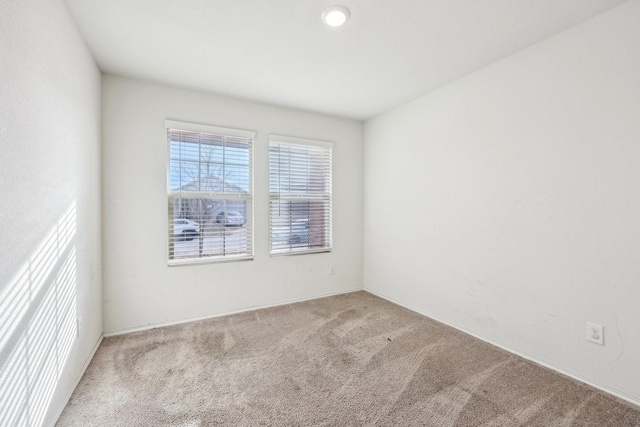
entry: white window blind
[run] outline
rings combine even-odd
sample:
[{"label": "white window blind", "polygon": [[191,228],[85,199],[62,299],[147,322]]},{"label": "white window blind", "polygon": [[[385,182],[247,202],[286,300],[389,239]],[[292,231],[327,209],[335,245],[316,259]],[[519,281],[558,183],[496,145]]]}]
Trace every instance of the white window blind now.
[{"label": "white window blind", "polygon": [[272,255],[331,251],[332,245],[331,238],[332,216],[332,153],[333,143],[270,135],[269,142],[269,182],[270,204],[270,251]]},{"label": "white window blind", "polygon": [[168,234],[169,251],[168,256],[170,265],[207,261],[244,259],[251,259],[253,255],[252,192],[252,143],[256,133],[251,132],[178,122],[166,121],[168,145]]}]

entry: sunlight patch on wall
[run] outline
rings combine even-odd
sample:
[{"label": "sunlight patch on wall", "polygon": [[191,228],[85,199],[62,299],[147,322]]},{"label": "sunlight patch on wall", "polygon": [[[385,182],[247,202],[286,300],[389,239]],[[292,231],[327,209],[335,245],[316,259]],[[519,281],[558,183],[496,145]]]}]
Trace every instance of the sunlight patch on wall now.
[{"label": "sunlight patch on wall", "polygon": [[76,278],[76,209],[74,203],[44,239],[29,260],[17,272],[14,279],[0,291],[0,425],[23,426],[41,425],[60,377],[77,335]]}]

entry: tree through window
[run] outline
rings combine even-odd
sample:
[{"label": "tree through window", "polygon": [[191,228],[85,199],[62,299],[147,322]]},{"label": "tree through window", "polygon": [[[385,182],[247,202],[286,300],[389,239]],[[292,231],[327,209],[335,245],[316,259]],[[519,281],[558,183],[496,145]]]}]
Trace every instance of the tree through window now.
[{"label": "tree through window", "polygon": [[252,258],[252,143],[256,133],[194,124],[167,121],[168,149],[168,173],[169,263],[173,264],[205,260]]}]

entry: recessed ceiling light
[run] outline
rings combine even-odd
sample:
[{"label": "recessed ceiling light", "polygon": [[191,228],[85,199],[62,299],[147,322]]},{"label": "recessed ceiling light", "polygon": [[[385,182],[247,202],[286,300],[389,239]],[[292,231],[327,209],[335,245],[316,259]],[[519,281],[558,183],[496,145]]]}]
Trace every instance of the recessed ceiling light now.
[{"label": "recessed ceiling light", "polygon": [[327,8],[322,12],[321,16],[324,23],[328,25],[333,27],[337,27],[342,25],[350,18],[350,13],[348,9],[343,6],[335,5]]}]

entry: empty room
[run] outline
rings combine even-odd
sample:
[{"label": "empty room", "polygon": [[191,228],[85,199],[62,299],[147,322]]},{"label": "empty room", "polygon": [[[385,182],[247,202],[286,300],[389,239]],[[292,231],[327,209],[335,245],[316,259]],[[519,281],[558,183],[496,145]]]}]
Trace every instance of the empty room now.
[{"label": "empty room", "polygon": [[34,0],[0,0],[0,427],[35,426],[640,426],[640,0]]}]

